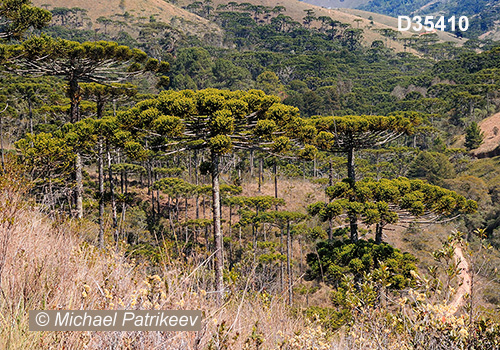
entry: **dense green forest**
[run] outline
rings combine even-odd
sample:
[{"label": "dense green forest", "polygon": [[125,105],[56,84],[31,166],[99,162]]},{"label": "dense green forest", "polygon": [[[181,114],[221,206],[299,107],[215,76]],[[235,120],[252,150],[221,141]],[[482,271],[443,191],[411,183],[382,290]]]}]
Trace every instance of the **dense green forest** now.
[{"label": "dense green forest", "polygon": [[[188,34],[154,17],[140,18],[124,10],[122,16],[99,17],[94,24],[82,8],[35,8],[26,0],[5,0],[0,3],[1,60],[0,121],[1,172],[0,177],[0,344],[6,348],[116,348],[261,349],[402,348],[415,349],[496,348],[500,339],[498,263],[500,259],[500,141],[497,136],[500,125],[500,47],[493,42],[467,41],[461,46],[441,42],[432,34],[404,39],[404,52],[397,52],[380,39],[365,45],[362,30],[307,10],[300,22],[287,15],[286,7],[231,2],[218,6],[209,1],[187,3],[184,8],[222,27],[222,36]],[[193,334],[158,332],[112,334],[105,332],[28,332],[28,310],[53,309],[203,309],[203,331]],[[383,36],[399,36],[388,29]],[[100,30],[85,29],[89,22]]]}]

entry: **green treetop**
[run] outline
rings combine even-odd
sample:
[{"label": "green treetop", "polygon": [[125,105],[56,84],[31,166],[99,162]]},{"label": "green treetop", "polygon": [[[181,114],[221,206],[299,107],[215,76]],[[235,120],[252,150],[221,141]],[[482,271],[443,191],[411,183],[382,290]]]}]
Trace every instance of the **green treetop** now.
[{"label": "green treetop", "polygon": [[44,35],[32,37],[20,44],[7,47],[2,51],[3,60],[9,63],[8,69],[19,74],[25,74],[39,76],[59,76],[64,77],[68,85],[67,94],[71,101],[70,116],[71,123],[79,120],[79,106],[82,96],[82,91],[79,85],[80,82],[109,83],[123,81],[131,76],[139,74],[144,71],[155,71],[160,73],[168,71],[168,63],[149,58],[143,51],[120,45],[114,42],[101,41],[80,43],[62,39],[56,39]]},{"label": "green treetop", "polygon": [[[383,145],[395,139],[404,134],[408,134],[412,132],[415,125],[420,124],[420,119],[412,115],[409,118],[399,115],[393,116],[354,116],[332,117],[321,117],[310,119],[309,126],[315,128],[317,133],[313,142],[317,145],[319,149],[330,152],[341,152],[347,154],[347,171],[350,182],[354,184],[356,180],[355,169],[355,151],[358,150],[371,148]],[[354,241],[357,240],[357,213],[354,209],[349,211],[351,237]]]},{"label": "green treetop", "polygon": [[41,29],[51,21],[52,16],[49,11],[38,8],[31,5],[31,1],[27,0],[2,0],[0,3],[0,21],[1,25],[0,34],[0,39],[6,40],[15,39],[21,39],[26,31],[27,31],[31,28],[36,29]]},{"label": "green treetop", "polygon": [[[474,212],[477,208],[477,203],[471,200],[467,200],[456,192],[432,185],[421,180],[409,180],[405,178],[399,178],[391,180],[383,179],[376,181],[367,178],[353,184],[347,179],[327,188],[326,193],[333,202],[327,205],[320,203],[310,205],[308,209],[311,214],[318,215],[322,218],[339,217],[343,215],[360,219],[366,225],[376,225],[376,243],[382,243],[383,228],[388,224],[393,224],[399,221],[412,222],[434,222],[444,217]],[[355,242],[358,239],[351,234],[351,241]]]},{"label": "green treetop", "polygon": [[287,128],[298,116],[298,108],[282,105],[278,97],[265,95],[262,91],[252,90],[247,92],[239,91],[225,91],[213,89],[197,91],[186,90],[178,92],[172,91],[163,91],[154,99],[143,101],[128,111],[118,115],[118,119],[126,130],[160,138],[158,146],[169,152],[177,152],[192,149],[208,149],[211,155],[212,197],[215,250],[216,288],[220,293],[223,289],[222,272],[222,253],[223,245],[220,214],[220,186],[219,182],[221,158],[235,149],[259,149],[270,152],[279,152],[287,148]]},{"label": "green treetop", "polygon": [[465,146],[467,150],[470,150],[478,148],[483,142],[484,134],[476,122],[472,122],[466,129],[466,133]]}]

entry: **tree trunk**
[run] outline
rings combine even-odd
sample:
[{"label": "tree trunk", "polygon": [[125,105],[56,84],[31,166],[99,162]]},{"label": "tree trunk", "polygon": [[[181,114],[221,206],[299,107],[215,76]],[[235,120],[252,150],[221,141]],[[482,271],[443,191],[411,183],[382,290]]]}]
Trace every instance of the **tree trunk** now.
[{"label": "tree trunk", "polygon": [[158,215],[161,216],[160,198],[160,191],[158,188],[156,191],[156,195],[157,207]]},{"label": "tree trunk", "polygon": [[112,164],[111,153],[108,145],[107,149],[108,167],[108,171],[110,190],[111,196],[112,216],[113,220],[114,238],[117,243],[118,240],[118,227],[117,212],[115,196],[114,189],[113,173],[112,168]]},{"label": "tree trunk", "polygon": [[123,226],[125,221],[126,215],[126,209],[127,207],[125,201],[123,201],[122,204],[122,212],[120,224],[120,228],[119,233],[122,238],[124,237],[123,232]]},{"label": "tree trunk", "polygon": [[229,204],[229,223],[228,232],[229,238],[230,236],[232,240],[232,206],[233,205]]},{"label": "tree trunk", "polygon": [[[355,173],[355,165],[354,146],[348,149],[347,153],[348,163],[347,161],[348,171],[348,177],[351,181],[351,186],[354,186],[356,180]],[[352,242],[358,242],[358,222],[357,215],[353,214],[349,214],[350,228],[350,238]]]},{"label": "tree trunk", "polygon": [[83,216],[83,185],[82,166],[82,162],[81,157],[79,152],[76,153],[75,161],[75,165],[76,189],[75,196],[76,194],[76,200],[77,218],[82,220]]},{"label": "tree trunk", "polygon": [[381,224],[377,223],[376,225],[375,234],[375,243],[377,244],[381,244],[383,240],[383,227]]},{"label": "tree trunk", "polygon": [[[195,185],[198,186],[199,186],[199,179],[198,160],[198,150],[195,149],[194,152],[194,163],[195,181]],[[195,198],[195,219],[199,219],[199,194],[197,190]]]},{"label": "tree trunk", "polygon": [[[329,186],[333,186],[333,167],[332,160],[330,160],[329,163]],[[332,240],[333,238],[333,219],[331,218],[329,218],[328,223],[329,224],[328,235],[329,240]],[[329,202],[331,202],[331,199],[329,199]]]},{"label": "tree trunk", "polygon": [[[283,292],[284,288],[284,268],[283,261],[284,260],[280,259],[280,291]],[[280,228],[280,253],[282,256],[283,252],[283,228]]]},{"label": "tree trunk", "polygon": [[120,186],[121,192],[123,195],[124,191],[124,170],[121,170],[120,175]]},{"label": "tree trunk", "polygon": [[217,300],[222,302],[223,291],[224,287],[223,282],[223,240],[221,226],[220,190],[219,178],[220,174],[219,167],[220,160],[219,155],[212,152],[212,188],[213,204],[212,202],[213,210],[213,223],[215,251],[214,265],[215,269],[215,284],[217,295]]},{"label": "tree trunk", "polygon": [[263,159],[261,158],[259,158],[259,170],[258,175],[259,179],[258,180],[258,192],[261,193],[262,184],[263,180]]},{"label": "tree trunk", "polygon": [[292,290],[292,279],[291,260],[291,256],[292,244],[290,228],[290,224],[288,221],[287,226],[287,265],[288,285],[288,299],[290,307],[292,304],[292,299],[293,295]]},{"label": "tree trunk", "polygon": [[313,160],[313,177],[316,178],[317,176],[317,160],[316,155]]},{"label": "tree trunk", "polygon": [[99,139],[98,144],[98,171],[99,193],[99,238],[98,236],[99,245],[102,249],[104,246],[104,175],[103,154],[103,150],[102,139]]},{"label": "tree trunk", "polygon": [[[149,160],[146,162],[147,172],[147,179],[148,195],[150,194],[151,190],[151,186],[153,185],[152,180],[152,172],[151,167],[152,169],[151,163]],[[154,203],[153,204],[154,206]]]},{"label": "tree trunk", "polygon": [[31,98],[29,98],[27,99],[28,105],[28,113],[30,124],[30,133],[33,134],[33,120],[32,103]]},{"label": "tree trunk", "polygon": [[103,116],[104,106],[104,102],[102,98],[98,98],[97,101],[97,106],[96,115],[97,119],[101,119]]},{"label": "tree trunk", "polygon": [[206,219],[206,198],[204,197],[202,197],[202,207],[203,219]]},{"label": "tree trunk", "polygon": [[252,150],[254,149],[250,150],[250,155],[249,159],[250,165],[250,176],[253,177],[254,171],[254,150]]},{"label": "tree trunk", "polygon": [[348,148],[347,154],[348,162],[347,160],[348,174],[348,178],[352,180],[353,184],[356,180],[355,175],[355,162],[354,149],[352,146],[349,150]]},{"label": "tree trunk", "polygon": [[[278,183],[277,166],[277,162],[275,159],[273,166],[274,184],[274,194],[275,198],[278,198]],[[278,204],[275,205],[275,210],[278,211]]]},{"label": "tree trunk", "polygon": [[350,214],[349,216],[350,226],[350,241],[354,243],[358,241],[358,223],[357,216],[355,215]]},{"label": "tree trunk", "polygon": [[128,173],[126,170],[124,174],[125,190],[125,194],[129,193],[128,192]]},{"label": "tree trunk", "polygon": [[79,107],[81,96],[80,92],[80,88],[77,80],[73,78],[69,81],[68,92],[68,96],[70,99],[70,122],[73,123],[77,122],[80,118],[80,114]]},{"label": "tree trunk", "polygon": [[152,212],[152,217],[154,221],[155,218],[155,205],[154,190],[151,190],[150,192],[151,196]]},{"label": "tree trunk", "polygon": [[2,113],[0,113],[0,142],[1,158],[1,162],[2,172],[5,172],[5,158],[4,154],[3,135],[3,122]]}]

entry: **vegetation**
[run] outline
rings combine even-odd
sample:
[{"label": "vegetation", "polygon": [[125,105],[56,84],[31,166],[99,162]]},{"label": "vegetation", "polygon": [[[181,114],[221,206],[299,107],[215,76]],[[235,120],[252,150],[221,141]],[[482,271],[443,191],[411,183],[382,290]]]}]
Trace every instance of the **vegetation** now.
[{"label": "vegetation", "polygon": [[[363,31],[306,10],[301,21],[288,15],[284,6],[186,1],[185,8],[222,28],[222,44],[209,37],[193,37],[153,16],[140,20],[126,11],[126,2],[120,3],[127,23],[100,16],[100,32],[82,30],[86,9],[51,8],[53,22],[41,32],[47,13],[22,2],[21,7],[38,15],[32,24],[12,31],[0,45],[3,88],[0,92],[0,310],[0,343],[2,348],[118,348],[185,347],[203,349],[253,348],[257,349],[406,348],[494,348],[500,340],[498,305],[499,219],[499,156],[476,160],[471,150],[477,148],[491,126],[482,119],[500,111],[498,92],[498,48],[486,48],[477,54],[470,46],[454,49],[417,38],[407,45],[417,53],[392,51],[384,42],[362,43]],[[198,309],[204,311],[203,331],[195,334],[107,334],[98,331],[88,335],[28,332],[28,310],[57,308],[106,309]],[[16,19],[5,12],[9,29]]]}]

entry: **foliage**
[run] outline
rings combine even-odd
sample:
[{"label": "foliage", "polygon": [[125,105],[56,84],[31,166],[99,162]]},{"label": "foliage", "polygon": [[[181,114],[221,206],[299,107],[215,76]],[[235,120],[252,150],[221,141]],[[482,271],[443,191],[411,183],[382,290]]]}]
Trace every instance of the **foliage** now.
[{"label": "foliage", "polygon": [[408,175],[413,178],[420,178],[425,179],[434,184],[440,184],[443,179],[453,178],[455,175],[455,171],[452,164],[444,154],[435,152],[420,152],[418,156],[411,162]]},{"label": "foliage", "polygon": [[0,4],[0,20],[1,24],[0,39],[21,39],[26,31],[27,31],[31,28],[36,29],[40,29],[49,23],[52,17],[49,11],[38,8],[31,5],[31,1],[27,0],[3,0]]},{"label": "foliage", "polygon": [[472,122],[466,129],[465,146],[467,150],[470,150],[478,148],[483,142],[484,136],[484,134],[479,127],[476,122]]},{"label": "foliage", "polygon": [[387,265],[389,269],[389,275],[390,287],[393,289],[401,289],[411,284],[413,278],[409,272],[416,269],[415,264],[416,260],[410,253],[403,253],[386,243],[378,245],[371,241],[365,241],[361,240],[357,243],[339,241],[323,241],[318,243],[316,248],[320,259],[313,253],[308,254],[307,259],[310,269],[310,277],[323,279],[334,285],[341,286],[343,278],[348,275],[356,277],[357,281],[362,281],[364,273],[371,273],[375,269],[379,268],[383,265]]}]

